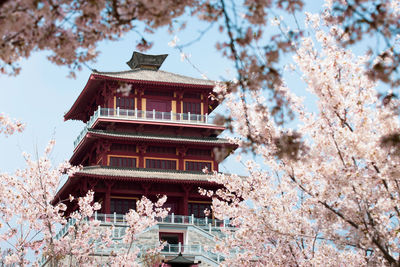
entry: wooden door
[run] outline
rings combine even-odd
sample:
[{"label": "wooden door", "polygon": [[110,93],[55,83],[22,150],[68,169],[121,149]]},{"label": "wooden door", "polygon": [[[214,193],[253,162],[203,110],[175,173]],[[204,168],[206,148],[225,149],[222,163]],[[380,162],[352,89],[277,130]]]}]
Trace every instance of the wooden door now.
[{"label": "wooden door", "polygon": [[[171,105],[171,101],[162,100],[158,100],[148,99],[146,102],[146,110],[151,112],[147,112],[147,117],[153,117],[152,111],[154,110],[156,111],[155,118],[158,119],[163,119],[161,118],[167,119],[170,117]],[[163,112],[164,114],[160,113]]]},{"label": "wooden door", "polygon": [[[184,244],[183,235],[183,233],[159,232],[159,238],[161,242],[166,242],[166,244],[163,249],[163,251],[174,252],[179,252],[179,242],[182,246]],[[181,246],[181,251],[182,253],[183,249]]]}]

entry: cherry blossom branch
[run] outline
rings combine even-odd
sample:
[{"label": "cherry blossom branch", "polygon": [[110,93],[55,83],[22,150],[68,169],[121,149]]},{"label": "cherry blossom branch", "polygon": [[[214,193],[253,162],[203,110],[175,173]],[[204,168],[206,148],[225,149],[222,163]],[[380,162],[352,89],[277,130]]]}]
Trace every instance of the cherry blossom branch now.
[{"label": "cherry blossom branch", "polygon": [[4,133],[6,137],[7,136],[11,135],[15,132],[22,132],[25,126],[25,125],[18,121],[12,120],[7,116],[3,114],[0,113],[0,133]]}]

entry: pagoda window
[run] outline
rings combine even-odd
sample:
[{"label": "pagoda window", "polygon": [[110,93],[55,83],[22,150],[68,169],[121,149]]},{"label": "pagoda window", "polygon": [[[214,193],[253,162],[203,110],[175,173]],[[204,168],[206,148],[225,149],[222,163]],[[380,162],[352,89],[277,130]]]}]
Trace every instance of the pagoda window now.
[{"label": "pagoda window", "polygon": [[158,96],[169,97],[173,97],[173,92],[171,91],[165,91],[155,90],[147,89],[149,90],[145,90],[144,95],[149,96]]},{"label": "pagoda window", "polygon": [[176,154],[176,150],[175,147],[166,147],[152,146],[148,146],[146,152],[149,153],[166,154]]},{"label": "pagoda window", "polygon": [[191,102],[183,102],[183,113],[188,113],[190,112],[192,114],[201,114],[201,103]]},{"label": "pagoda window", "polygon": [[115,167],[133,168],[137,167],[136,166],[136,158],[122,157],[117,157],[111,156],[113,157],[110,157],[109,165]]},{"label": "pagoda window", "polygon": [[155,159],[146,159],[146,168],[159,169],[176,170],[177,162],[174,160]]},{"label": "pagoda window", "polygon": [[[157,112],[170,112],[171,110],[171,101],[163,100],[148,99],[146,102],[146,109],[147,111],[151,111],[155,110]],[[156,119],[157,117],[157,115],[161,115],[160,114],[156,114]]]},{"label": "pagoda window", "polygon": [[202,172],[203,169],[206,168],[210,171],[212,171],[212,166],[211,162],[202,162],[190,161],[186,161],[185,164],[185,170],[187,171],[191,171]]},{"label": "pagoda window", "polygon": [[116,107],[121,109],[125,109],[134,110],[135,108],[135,103],[134,98],[122,97],[116,97]]},{"label": "pagoda window", "polygon": [[184,94],[184,98],[199,99],[201,99],[201,93],[185,92]]},{"label": "pagoda window", "polygon": [[132,199],[116,198],[111,198],[110,201],[110,212],[113,213],[115,212],[117,214],[124,214],[128,213],[130,209],[136,210],[136,199]]},{"label": "pagoda window", "polygon": [[131,152],[136,152],[136,145],[134,144],[129,144],[117,143],[113,143],[111,146],[111,151]]},{"label": "pagoda window", "polygon": [[202,218],[209,217],[208,215],[207,217],[204,211],[207,210],[211,212],[211,203],[207,203],[197,202],[196,201],[190,202],[189,200],[188,207],[188,213],[190,217],[193,213],[193,216],[196,218]]},{"label": "pagoda window", "polygon": [[211,156],[211,150],[209,149],[201,149],[189,148],[186,153],[187,155],[198,156]]}]

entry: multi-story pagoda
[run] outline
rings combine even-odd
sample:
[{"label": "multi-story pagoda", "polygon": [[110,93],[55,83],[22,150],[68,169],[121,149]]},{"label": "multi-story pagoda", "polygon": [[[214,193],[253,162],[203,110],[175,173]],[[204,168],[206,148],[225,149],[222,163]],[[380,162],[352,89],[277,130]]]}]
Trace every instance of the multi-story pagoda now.
[{"label": "multi-story pagoda", "polygon": [[[71,176],[57,194],[55,201],[67,199],[69,195],[84,196],[89,189],[95,191],[95,201],[102,203],[101,213],[95,215],[105,224],[114,223],[123,231],[123,215],[130,209],[135,209],[135,202],[143,196],[154,200],[160,195],[167,195],[168,199],[164,207],[170,208],[170,215],[161,222],[139,242],[143,245],[153,245],[160,239],[167,241],[169,245],[162,250],[166,261],[171,267],[181,260],[177,255],[181,253],[187,266],[201,261],[204,266],[214,266],[218,261],[217,256],[203,250],[201,245],[210,243],[218,232],[218,227],[224,226],[224,222],[215,220],[212,216],[206,217],[204,211],[210,208],[211,199],[199,194],[199,187],[216,190],[218,186],[208,181],[207,176],[202,170],[217,171],[221,152],[225,153],[222,158],[226,157],[236,147],[224,139],[216,138],[225,128],[213,123],[211,113],[219,104],[210,97],[214,83],[206,80],[192,78],[159,70],[167,55],[146,55],[135,52],[128,64],[132,70],[117,72],[93,72],[83,90],[71,108],[64,116],[65,120],[80,120],[87,124],[74,143],[74,151],[70,161],[74,165],[82,165],[83,169]],[[69,205],[68,212],[72,211],[78,207]]]}]

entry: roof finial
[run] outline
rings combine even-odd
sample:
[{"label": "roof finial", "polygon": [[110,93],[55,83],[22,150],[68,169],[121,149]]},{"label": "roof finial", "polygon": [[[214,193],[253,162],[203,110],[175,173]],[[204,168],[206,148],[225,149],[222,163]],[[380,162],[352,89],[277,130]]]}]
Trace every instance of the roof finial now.
[{"label": "roof finial", "polygon": [[169,54],[155,55],[149,55],[140,53],[135,51],[132,56],[131,58],[127,63],[131,69],[138,69],[136,68],[145,69],[158,70],[168,55]]}]

